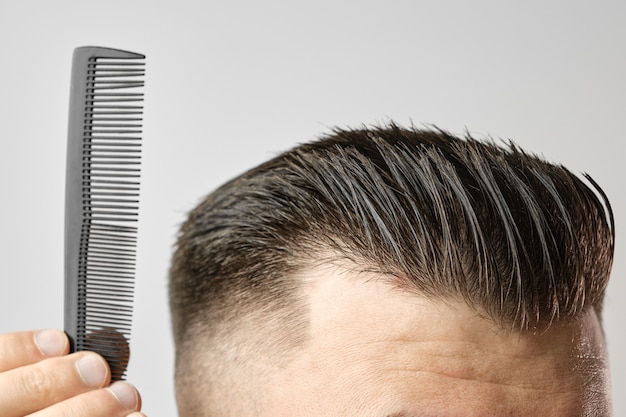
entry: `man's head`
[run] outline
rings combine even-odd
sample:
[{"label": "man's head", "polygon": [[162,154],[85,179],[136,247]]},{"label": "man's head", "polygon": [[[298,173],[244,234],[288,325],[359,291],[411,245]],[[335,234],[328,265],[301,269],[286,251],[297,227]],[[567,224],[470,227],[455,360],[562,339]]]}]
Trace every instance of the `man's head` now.
[{"label": "man's head", "polygon": [[454,137],[444,132],[391,127],[337,131],[321,140],[295,148],[225,184],[200,203],[183,226],[171,270],[170,295],[177,355],[177,393],[181,415],[349,416],[535,415],[539,399],[549,415],[571,415],[583,405],[606,403],[603,344],[598,318],[613,256],[613,223],[609,204],[591,180],[592,188],[561,166],[549,164],[514,147]]}]

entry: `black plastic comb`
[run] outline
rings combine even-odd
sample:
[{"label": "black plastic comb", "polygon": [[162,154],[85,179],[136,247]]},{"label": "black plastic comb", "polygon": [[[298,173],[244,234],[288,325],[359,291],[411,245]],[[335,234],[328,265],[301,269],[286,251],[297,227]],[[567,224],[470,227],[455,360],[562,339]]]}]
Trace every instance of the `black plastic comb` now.
[{"label": "black plastic comb", "polygon": [[67,154],[65,232],[65,330],[69,337],[72,351],[91,350],[100,353],[110,365],[113,380],[124,379],[129,356],[129,342],[132,314],[136,249],[143,104],[143,92],[145,69],[144,56],[136,53],[100,47],[81,47],[74,50],[72,67]]}]

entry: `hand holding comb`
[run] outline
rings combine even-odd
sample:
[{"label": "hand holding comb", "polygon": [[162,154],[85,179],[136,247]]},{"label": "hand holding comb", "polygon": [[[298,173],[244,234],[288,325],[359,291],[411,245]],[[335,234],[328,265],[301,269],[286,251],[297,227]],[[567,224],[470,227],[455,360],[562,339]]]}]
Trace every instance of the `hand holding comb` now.
[{"label": "hand holding comb", "polygon": [[72,351],[90,350],[98,353],[106,359],[111,369],[112,381],[123,379],[129,357],[128,344],[131,324],[136,250],[143,105],[143,92],[145,69],[144,56],[136,53],[101,47],[81,47],[74,50],[72,67],[67,152],[65,227],[65,277],[64,328],[69,337]]}]

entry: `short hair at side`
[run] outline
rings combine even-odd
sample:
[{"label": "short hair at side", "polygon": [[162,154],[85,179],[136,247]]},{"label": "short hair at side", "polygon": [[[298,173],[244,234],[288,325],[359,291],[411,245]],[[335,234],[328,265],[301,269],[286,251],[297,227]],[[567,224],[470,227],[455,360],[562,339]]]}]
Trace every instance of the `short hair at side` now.
[{"label": "short hair at side", "polygon": [[271,327],[279,346],[289,346],[289,340],[302,340],[306,319],[293,275],[322,253],[389,277],[392,284],[432,297],[461,299],[498,325],[522,331],[541,328],[560,320],[575,320],[587,307],[600,311],[612,263],[614,244],[614,226],[610,205],[601,189],[587,176],[580,178],[562,167],[525,152],[512,143],[501,144],[457,137],[439,129],[406,128],[393,124],[387,126],[349,130],[337,129],[320,140],[296,147],[230,181],[208,196],[190,215],[182,227],[170,272],[170,297],[178,366],[185,362],[199,334],[209,341],[206,350],[227,342],[230,327],[235,328],[242,318],[260,315],[278,325]]}]

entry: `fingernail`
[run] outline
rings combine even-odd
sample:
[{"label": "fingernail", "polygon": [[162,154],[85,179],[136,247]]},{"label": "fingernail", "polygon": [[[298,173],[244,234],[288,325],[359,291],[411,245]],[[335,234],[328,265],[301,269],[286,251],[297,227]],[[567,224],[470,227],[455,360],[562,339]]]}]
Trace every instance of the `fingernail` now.
[{"label": "fingernail", "polygon": [[125,382],[117,381],[109,386],[108,389],[126,409],[134,409],[137,407],[139,400],[137,392],[133,386]]},{"label": "fingernail", "polygon": [[45,356],[51,357],[60,355],[64,353],[67,343],[67,339],[64,333],[57,330],[44,330],[34,334],[35,342],[41,353]]},{"label": "fingernail", "polygon": [[105,385],[107,377],[107,369],[103,359],[93,354],[89,354],[79,359],[76,364],[79,374],[81,378],[87,386],[97,388]]}]

